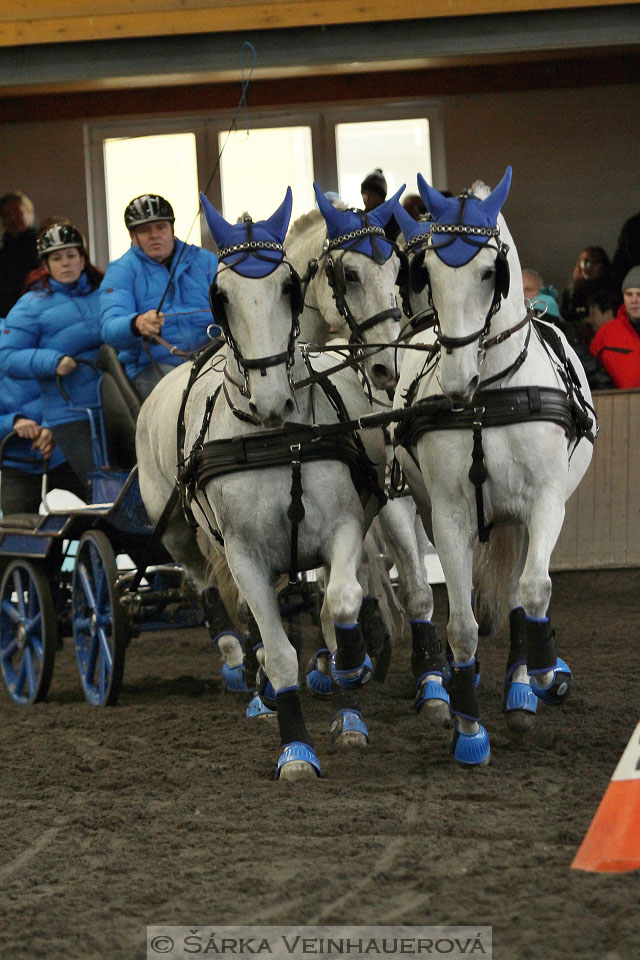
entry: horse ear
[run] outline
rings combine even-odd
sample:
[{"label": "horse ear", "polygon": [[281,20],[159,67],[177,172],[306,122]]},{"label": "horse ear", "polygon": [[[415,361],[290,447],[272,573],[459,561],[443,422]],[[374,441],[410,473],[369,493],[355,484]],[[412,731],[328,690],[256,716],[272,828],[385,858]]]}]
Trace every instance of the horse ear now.
[{"label": "horse ear", "polygon": [[404,190],[406,185],[403,184],[401,188],[390,198],[369,212],[369,219],[372,224],[383,227],[387,225],[394,213],[394,207],[398,202],[399,198]]},{"label": "horse ear", "polygon": [[449,211],[449,200],[428,184],[422,175],[418,173],[417,178],[417,182],[419,193],[428,211],[436,220],[438,216],[443,215]]},{"label": "horse ear", "polygon": [[316,182],[314,182],[313,187],[320,212],[321,212],[326,222],[329,235],[338,236],[343,232],[344,211],[338,210],[327,198]]},{"label": "horse ear", "polygon": [[292,210],[292,191],[289,185],[282,203],[269,219],[265,221],[265,226],[269,232],[278,238],[279,242],[283,242],[287,232]]},{"label": "horse ear", "polygon": [[509,192],[512,174],[512,170],[511,166],[507,166],[505,173],[496,187],[486,199],[481,202],[483,212],[489,215],[495,223]]},{"label": "horse ear", "polygon": [[232,227],[213,206],[202,191],[200,197],[206,220],[212,237],[219,248],[226,245],[228,235]]},{"label": "horse ear", "polygon": [[394,208],[394,215],[406,242],[420,233],[425,232],[425,227],[424,223],[416,221],[400,203],[396,202]]}]

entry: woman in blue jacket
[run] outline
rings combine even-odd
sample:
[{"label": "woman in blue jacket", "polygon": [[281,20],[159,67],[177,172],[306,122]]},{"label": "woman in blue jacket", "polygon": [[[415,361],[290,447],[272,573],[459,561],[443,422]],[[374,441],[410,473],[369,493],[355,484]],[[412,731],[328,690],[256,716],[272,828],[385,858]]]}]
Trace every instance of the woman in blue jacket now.
[{"label": "woman in blue jacket", "polygon": [[[102,341],[99,318],[98,287],[103,275],[89,263],[81,233],[70,224],[54,224],[38,238],[38,251],[48,273],[42,281],[19,299],[4,321],[5,328],[0,336],[0,370],[13,378],[38,381],[44,415],[43,425],[52,429],[54,439],[83,487],[85,500],[90,492],[87,474],[94,469],[90,430],[87,408],[99,408],[98,371],[80,360],[95,361]],[[56,375],[64,378],[64,390],[70,399],[66,400],[56,385]]]},{"label": "woman in blue jacket", "polygon": [[57,488],[70,490],[80,496],[84,496],[84,490],[67,463],[59,447],[55,445],[51,429],[42,426],[42,407],[39,388],[35,381],[19,380],[4,376],[0,393],[0,444],[11,432],[18,435],[9,439],[5,447],[1,465],[0,505],[4,516],[16,513],[38,513],[41,500],[41,483],[46,457],[48,460],[48,489]]}]

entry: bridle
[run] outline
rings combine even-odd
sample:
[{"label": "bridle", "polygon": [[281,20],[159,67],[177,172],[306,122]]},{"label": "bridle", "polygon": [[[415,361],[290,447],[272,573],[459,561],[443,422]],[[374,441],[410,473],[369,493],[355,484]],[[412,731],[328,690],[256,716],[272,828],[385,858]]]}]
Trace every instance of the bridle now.
[{"label": "bridle", "polygon": [[386,260],[378,242],[381,238],[397,252],[397,245],[386,238],[384,228],[371,224],[365,212],[358,210],[362,223],[361,227],[334,238],[326,240],[321,257],[316,262],[316,271],[321,259],[325,259],[324,270],[338,312],[347,324],[351,332],[348,343],[357,343],[365,345],[364,333],[386,320],[399,321],[402,315],[397,307],[388,308],[362,321],[356,320],[352,313],[347,300],[347,283],[343,260],[345,253],[352,251],[358,253],[354,248],[368,236],[372,246],[372,259],[381,266]]},{"label": "bridle", "polygon": [[[303,304],[301,280],[294,267],[286,258],[286,253],[282,244],[277,242],[254,240],[252,236],[252,219],[246,215],[243,220],[247,227],[247,240],[218,250],[219,262],[229,257],[241,254],[240,258],[232,264],[224,263],[215,276],[210,287],[209,296],[211,310],[215,321],[221,328],[243,377],[243,383],[239,384],[225,371],[226,378],[236,385],[244,397],[250,397],[249,371],[258,369],[264,377],[268,368],[284,364],[291,383],[291,370],[295,361],[295,345],[299,332],[299,319]],[[218,287],[218,277],[224,270],[231,270],[248,279],[263,279],[259,277],[248,277],[237,269],[250,255],[273,265],[273,273],[282,263],[288,267],[290,278],[291,326],[286,349],[280,353],[258,358],[245,358],[232,333],[226,311],[227,297]],[[264,255],[263,251],[273,251],[282,255],[279,259],[274,260]]]}]

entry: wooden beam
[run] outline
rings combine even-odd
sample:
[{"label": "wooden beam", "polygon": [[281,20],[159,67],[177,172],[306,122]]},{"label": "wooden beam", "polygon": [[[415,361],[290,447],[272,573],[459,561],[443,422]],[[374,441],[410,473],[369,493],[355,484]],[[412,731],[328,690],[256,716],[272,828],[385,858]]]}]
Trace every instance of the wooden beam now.
[{"label": "wooden beam", "polygon": [[80,15],[77,0],[2,0],[0,7],[0,46],[9,46],[153,36],[298,27],[318,25],[509,13],[574,8],[615,6],[619,0],[473,0],[406,0],[391,11],[389,0],[271,0],[267,2],[251,2],[247,0],[84,0]]}]

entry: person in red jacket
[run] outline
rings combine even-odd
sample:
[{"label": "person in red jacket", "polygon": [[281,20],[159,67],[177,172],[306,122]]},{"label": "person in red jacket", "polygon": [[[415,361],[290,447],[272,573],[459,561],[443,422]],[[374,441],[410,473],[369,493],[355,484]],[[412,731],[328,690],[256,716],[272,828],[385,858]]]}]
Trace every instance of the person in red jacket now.
[{"label": "person in red jacket", "polygon": [[632,268],[626,275],[622,284],[623,302],[615,318],[600,328],[593,338],[589,348],[592,355],[597,356],[611,378],[615,387],[625,389],[640,388],[640,265]]}]

